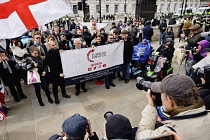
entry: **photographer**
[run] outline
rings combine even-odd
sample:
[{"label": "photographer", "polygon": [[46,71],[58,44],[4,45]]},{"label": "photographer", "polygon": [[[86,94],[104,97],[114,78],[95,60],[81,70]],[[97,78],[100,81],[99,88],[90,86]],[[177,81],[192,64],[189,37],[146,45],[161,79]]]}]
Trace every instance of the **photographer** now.
[{"label": "photographer", "polygon": [[63,122],[62,127],[62,131],[63,129],[62,135],[57,135],[57,134],[50,137],[48,140],[84,140],[85,138],[86,133],[88,132],[88,138],[91,140],[99,140],[99,139],[95,132],[92,131],[90,120],[83,116],[78,115],[80,114],[76,114],[68,118]]},{"label": "photographer", "polygon": [[105,139],[111,140],[116,139],[120,140],[121,138],[121,140],[125,139],[127,140],[131,140],[133,135],[131,123],[130,123],[129,119],[119,114],[114,114],[116,115],[109,116],[107,119],[106,117],[107,121],[105,125],[105,129],[104,138],[101,139],[103,140],[107,140]]},{"label": "photographer", "polygon": [[189,58],[193,59],[195,61],[193,62],[198,62],[202,59],[207,56],[207,51],[204,51],[206,50],[204,49],[209,47],[209,43],[207,40],[203,40],[197,43],[198,45],[197,49],[196,47],[192,49],[190,53],[192,54],[189,54]]},{"label": "photographer", "polygon": [[[210,135],[209,133],[210,129],[210,123],[208,114],[205,108],[202,100],[199,96],[197,91],[197,87],[192,79],[185,75],[174,74],[170,74],[161,81],[163,82],[156,82],[151,85],[151,89],[147,92],[146,96],[148,101],[148,104],[142,112],[142,118],[139,124],[138,129],[136,135],[136,139],[140,139],[151,138],[157,136],[161,136],[165,134],[167,130],[171,130],[175,132],[185,140],[195,140],[200,139],[204,140],[209,139]],[[170,114],[170,119],[165,121],[163,125],[155,129],[155,126],[158,114],[154,103],[154,99],[155,95],[150,93],[152,89],[153,92],[161,94],[161,100],[164,107],[166,111],[164,112]]]}]

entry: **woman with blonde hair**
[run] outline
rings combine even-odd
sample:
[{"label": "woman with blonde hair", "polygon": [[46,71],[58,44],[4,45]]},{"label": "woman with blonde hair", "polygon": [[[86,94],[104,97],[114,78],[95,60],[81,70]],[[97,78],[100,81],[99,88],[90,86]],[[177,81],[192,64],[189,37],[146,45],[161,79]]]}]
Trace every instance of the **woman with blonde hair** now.
[{"label": "woman with blonde hair", "polygon": [[44,58],[41,54],[38,48],[36,47],[32,47],[30,51],[30,56],[25,58],[25,61],[23,63],[23,68],[26,70],[30,70],[34,68],[37,68],[40,76],[41,83],[34,83],[33,85],[35,89],[35,91],[38,101],[40,105],[40,106],[44,106],[44,104],[42,100],[40,91],[41,89],[42,88],[45,92],[49,102],[52,103],[53,103],[53,101],[50,96],[49,85],[47,81],[47,76],[46,78],[47,70],[47,66],[45,62]]}]

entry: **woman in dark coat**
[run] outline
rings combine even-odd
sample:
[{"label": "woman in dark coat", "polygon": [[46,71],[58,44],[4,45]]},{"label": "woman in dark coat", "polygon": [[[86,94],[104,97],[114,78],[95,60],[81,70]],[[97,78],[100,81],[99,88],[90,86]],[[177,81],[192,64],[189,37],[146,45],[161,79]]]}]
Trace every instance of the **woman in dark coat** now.
[{"label": "woman in dark coat", "polygon": [[162,36],[162,40],[163,44],[167,43],[166,39],[168,38],[172,38],[170,39],[174,40],[174,36],[173,29],[172,27],[168,27],[166,31],[167,32],[164,32]]},{"label": "woman in dark coat", "polygon": [[45,92],[49,102],[52,103],[53,103],[53,101],[50,96],[49,85],[47,81],[46,75],[47,67],[45,62],[38,48],[36,47],[32,47],[30,53],[32,54],[28,57],[26,57],[24,63],[23,61],[23,66],[25,70],[30,70],[34,68],[37,68],[40,76],[41,83],[34,83],[33,85],[35,89],[35,91],[38,101],[40,105],[40,106],[44,106],[44,104],[41,97],[41,91],[40,93],[41,87]]},{"label": "woman in dark coat", "polygon": [[21,83],[20,85],[21,76],[18,72],[18,67],[16,61],[11,58],[10,56],[6,55],[6,52],[2,49],[0,49],[0,75],[5,86],[8,86],[13,97],[16,102],[19,102],[21,97],[22,99],[27,98],[24,94],[22,90]]},{"label": "woman in dark coat", "polygon": [[[92,44],[92,47],[98,46],[105,45],[103,41],[102,43],[102,39],[101,35],[97,35],[99,36],[96,36],[96,40],[95,38],[96,42]],[[101,80],[101,78],[98,78],[96,81],[97,86],[98,85],[102,85],[103,83]]]},{"label": "woman in dark coat", "polygon": [[166,44],[160,46],[157,50],[158,53],[159,51],[159,55],[163,57],[164,57],[168,58],[166,59],[170,61],[172,60],[175,48],[173,46],[171,42],[167,42]]}]

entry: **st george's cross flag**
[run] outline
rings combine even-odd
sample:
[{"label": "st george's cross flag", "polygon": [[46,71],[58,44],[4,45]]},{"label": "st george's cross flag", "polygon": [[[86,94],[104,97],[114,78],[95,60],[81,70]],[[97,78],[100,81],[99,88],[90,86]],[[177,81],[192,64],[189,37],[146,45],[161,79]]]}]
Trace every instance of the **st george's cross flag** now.
[{"label": "st george's cross flag", "polygon": [[0,16],[0,39],[14,38],[20,36],[25,32],[29,30],[33,29],[39,26],[43,25],[52,21],[68,14],[72,11],[63,0],[1,0],[0,3],[0,11],[1,9]]}]

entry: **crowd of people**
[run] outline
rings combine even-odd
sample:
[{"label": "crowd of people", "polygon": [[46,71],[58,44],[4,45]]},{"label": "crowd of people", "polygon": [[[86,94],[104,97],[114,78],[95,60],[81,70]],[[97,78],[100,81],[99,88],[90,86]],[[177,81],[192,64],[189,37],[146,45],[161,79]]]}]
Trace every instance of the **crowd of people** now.
[{"label": "crowd of people", "polygon": [[[58,105],[60,101],[58,97],[58,88],[60,87],[63,98],[70,98],[70,96],[66,93],[64,75],[63,73],[60,52],[77,49],[100,46],[117,42],[124,42],[123,62],[122,73],[110,74],[95,80],[97,85],[103,85],[103,79],[106,90],[116,86],[113,81],[117,76],[121,82],[129,83],[130,77],[130,68],[134,51],[134,46],[138,45],[143,46],[152,41],[152,37],[154,33],[152,26],[158,26],[160,33],[159,42],[161,46],[157,50],[161,56],[166,58],[171,61],[175,52],[174,43],[174,35],[172,25],[177,24],[173,16],[168,23],[161,17],[159,21],[156,17],[150,22],[143,18],[139,19],[134,19],[117,23],[113,22],[108,34],[104,28],[97,29],[97,23],[93,23],[90,29],[86,26],[77,25],[72,18],[68,27],[57,25],[53,25],[52,34],[48,28],[48,24],[44,29],[38,28],[32,30],[25,33],[20,37],[12,39],[0,39],[0,75],[3,86],[8,86],[11,94],[17,103],[22,99],[27,100],[21,85],[22,80],[33,85],[40,106],[44,106],[41,95],[41,89],[45,92],[49,103],[54,103]],[[105,128],[104,139],[144,139],[167,134],[173,134],[178,140],[185,139],[208,139],[210,127],[208,114],[206,108],[208,109],[210,100],[209,91],[209,82],[205,73],[201,76],[197,74],[199,69],[203,69],[207,62],[201,66],[195,68],[194,65],[210,56],[209,42],[201,35],[201,26],[199,22],[192,23],[189,18],[185,17],[179,23],[183,25],[180,31],[180,37],[188,43],[184,48],[180,48],[182,52],[186,52],[186,62],[185,66],[186,70],[186,75],[172,74],[168,75],[160,82],[152,83],[151,88],[146,94],[148,104],[142,112],[142,117],[138,127],[134,129],[127,118],[121,115],[116,114],[109,117],[105,124]],[[83,140],[87,131],[89,134],[89,139],[98,140],[97,134],[92,131],[90,120],[77,114],[65,120],[62,126],[63,131],[63,135],[54,135],[49,140],[62,139],[74,139]],[[161,93],[161,99],[164,109],[161,113],[165,113],[170,116],[168,120],[161,120],[154,102],[154,95],[150,92]],[[86,82],[75,84],[75,95],[78,96],[81,91],[87,92],[86,86]],[[40,82],[33,82],[33,76],[29,77],[28,71],[36,73],[40,76]],[[201,97],[198,86],[201,85],[205,90]],[[51,99],[49,84],[52,84],[52,92],[55,100]],[[0,106],[0,112],[6,113],[5,109]],[[5,104],[1,98],[0,103]],[[168,42],[169,37],[172,41]],[[157,118],[159,118],[158,123],[157,127]]]}]

